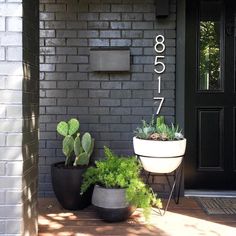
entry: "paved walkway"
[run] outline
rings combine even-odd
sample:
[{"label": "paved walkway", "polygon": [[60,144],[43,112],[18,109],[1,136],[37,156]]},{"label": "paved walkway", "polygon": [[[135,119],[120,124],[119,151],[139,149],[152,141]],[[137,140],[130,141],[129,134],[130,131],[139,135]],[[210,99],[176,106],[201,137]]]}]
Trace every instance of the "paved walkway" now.
[{"label": "paved walkway", "polygon": [[117,223],[107,223],[97,218],[97,217],[92,206],[84,210],[74,212],[63,210],[59,205],[55,199],[48,198],[46,199],[39,199],[39,236],[51,236],[55,235],[62,236],[89,236],[106,235],[113,236],[113,235],[126,236],[178,236],[236,236],[236,215],[227,216],[229,215],[211,216],[207,215],[193,198],[184,198],[180,200],[180,204],[176,205],[172,202],[165,216],[160,216],[154,211],[152,212],[152,216],[149,224],[145,224],[141,211],[137,210],[127,222]]}]

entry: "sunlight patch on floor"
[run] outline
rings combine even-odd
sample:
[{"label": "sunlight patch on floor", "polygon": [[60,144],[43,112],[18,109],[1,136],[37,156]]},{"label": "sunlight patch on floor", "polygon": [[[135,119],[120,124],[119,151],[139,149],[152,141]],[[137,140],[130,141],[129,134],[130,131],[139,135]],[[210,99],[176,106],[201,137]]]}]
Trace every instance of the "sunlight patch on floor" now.
[{"label": "sunlight patch on floor", "polygon": [[42,236],[72,236],[70,235],[77,236],[114,235],[125,236],[232,236],[236,235],[236,220],[234,216],[228,216],[224,215],[214,216],[207,215],[197,203],[194,199],[190,199],[184,198],[179,205],[172,204],[164,216],[161,216],[156,208],[153,208],[149,221],[145,221],[142,209],[137,209],[131,217],[126,222],[109,223],[102,221],[97,215],[93,207],[80,211],[67,211],[62,209],[57,203],[55,199],[43,200],[40,207],[41,211],[39,215],[39,235]]},{"label": "sunlight patch on floor", "polygon": [[170,212],[166,212],[166,215],[161,217],[157,213],[153,214],[150,223],[156,226],[161,230],[165,232],[168,235],[176,235],[187,236],[191,235],[192,236],[198,235],[213,236],[231,236],[236,235],[236,228],[224,224],[216,223],[211,221],[200,219],[196,217],[188,216],[183,214]]}]

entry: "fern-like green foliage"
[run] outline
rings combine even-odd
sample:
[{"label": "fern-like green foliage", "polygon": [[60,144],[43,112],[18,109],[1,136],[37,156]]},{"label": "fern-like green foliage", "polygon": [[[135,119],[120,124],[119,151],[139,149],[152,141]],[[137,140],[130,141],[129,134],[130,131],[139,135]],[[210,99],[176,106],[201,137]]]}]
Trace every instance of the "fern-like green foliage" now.
[{"label": "fern-like green foliage", "polygon": [[88,168],[84,175],[84,179],[81,188],[81,193],[83,193],[92,185],[97,184],[104,187],[109,188],[126,188],[126,198],[129,203],[137,207],[143,208],[145,217],[148,218],[151,209],[151,205],[160,205],[161,204],[160,200],[156,198],[152,191],[149,187],[145,185],[140,177],[141,166],[139,162],[136,157],[128,157],[122,156],[120,157],[114,154],[109,148],[105,147],[104,150],[105,155],[105,159],[97,161],[95,164],[95,167]]},{"label": "fern-like green foliage", "polygon": [[150,139],[166,141],[171,140],[180,140],[184,138],[178,125],[174,126],[176,125],[170,124],[172,125],[167,125],[163,116],[159,116],[155,119],[153,115],[149,124],[147,121],[143,120],[141,122],[141,126],[136,128],[134,132],[135,136],[138,138],[147,140]]}]

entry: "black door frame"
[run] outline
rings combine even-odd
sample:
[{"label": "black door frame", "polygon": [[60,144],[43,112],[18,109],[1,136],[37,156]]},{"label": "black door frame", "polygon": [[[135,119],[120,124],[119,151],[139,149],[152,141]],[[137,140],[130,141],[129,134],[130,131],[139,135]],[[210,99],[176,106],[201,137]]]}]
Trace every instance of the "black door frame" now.
[{"label": "black door frame", "polygon": [[184,132],[185,124],[185,62],[185,52],[186,22],[186,0],[178,0],[177,3],[177,21],[176,28],[177,26],[176,39],[176,123],[178,123],[183,130]]},{"label": "black door frame", "polygon": [[[186,30],[186,0],[178,0],[177,3],[177,18],[176,29],[177,27],[176,34],[176,95],[175,93],[176,99],[176,111],[175,109],[176,122],[182,129],[184,133],[185,127],[185,52]],[[184,195],[184,173],[181,182],[182,182],[181,186],[181,195]]]},{"label": "black door frame", "polygon": [[[186,104],[185,96],[186,90],[185,91],[186,75],[186,69],[187,69],[185,65],[186,57],[186,30],[187,32],[186,25],[186,4],[187,0],[178,0],[177,3],[177,27],[176,32],[177,30],[176,47],[176,114],[175,112],[176,118],[176,123],[178,123],[182,128],[184,132],[185,130],[185,126],[186,122],[187,122],[185,118]],[[184,184],[184,176],[183,174],[181,194],[183,194],[185,189]]]}]

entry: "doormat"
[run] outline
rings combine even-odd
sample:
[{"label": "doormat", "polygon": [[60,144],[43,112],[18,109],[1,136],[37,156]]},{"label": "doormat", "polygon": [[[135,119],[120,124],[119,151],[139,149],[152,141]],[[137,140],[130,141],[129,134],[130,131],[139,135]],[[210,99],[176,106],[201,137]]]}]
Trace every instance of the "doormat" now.
[{"label": "doormat", "polygon": [[198,201],[206,213],[210,215],[218,215],[222,214],[231,215],[236,214],[236,198],[214,198],[200,197],[196,199],[198,200]]}]

